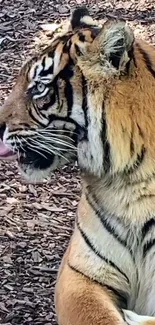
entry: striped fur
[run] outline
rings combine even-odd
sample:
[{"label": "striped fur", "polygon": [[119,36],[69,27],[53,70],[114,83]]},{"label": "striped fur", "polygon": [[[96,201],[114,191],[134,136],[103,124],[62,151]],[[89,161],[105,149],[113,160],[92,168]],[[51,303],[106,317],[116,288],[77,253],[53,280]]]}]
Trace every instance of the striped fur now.
[{"label": "striped fur", "polygon": [[135,41],[131,30],[121,22],[110,22],[104,26],[102,31],[86,49],[81,49],[77,62],[87,82],[87,116],[88,120],[87,133],[78,143],[78,160],[83,176],[83,192],[78,208],[75,229],[69,247],[64,257],[59,273],[56,288],[56,308],[60,325],[73,324],[77,325],[114,324],[155,324],[155,261],[154,257],[155,249],[155,185],[154,174],[155,168],[154,127],[155,117],[154,113],[155,97],[154,89],[155,83],[155,68],[153,64],[155,56],[154,49],[141,41]]},{"label": "striped fur", "polygon": [[[32,145],[33,141],[42,136],[42,142],[43,148],[54,145],[55,152],[52,156],[48,156],[46,151],[40,151],[41,146],[36,143],[34,149],[45,155],[45,159],[49,162],[49,169],[58,167],[63,161],[57,161],[58,155],[65,148],[62,159],[76,160],[68,150],[72,148],[72,139],[77,151],[77,156],[83,179],[82,194],[78,208],[74,231],[70,243],[61,263],[56,286],[55,302],[59,325],[119,325],[128,324],[155,325],[155,162],[155,90],[155,50],[150,46],[142,41],[134,40],[133,32],[121,21],[115,21],[106,23],[101,30],[95,26],[85,9],[80,9],[73,14],[72,23],[74,30],[57,39],[39,56],[31,60],[22,70],[14,90],[3,107],[0,116],[0,122],[8,124],[4,136],[7,143],[12,136],[17,143],[21,136]],[[45,172],[45,166],[35,166],[36,156],[28,151],[24,153],[29,160],[28,168],[32,171],[24,171],[31,179],[36,169]],[[61,146],[60,152],[57,146]]]}]

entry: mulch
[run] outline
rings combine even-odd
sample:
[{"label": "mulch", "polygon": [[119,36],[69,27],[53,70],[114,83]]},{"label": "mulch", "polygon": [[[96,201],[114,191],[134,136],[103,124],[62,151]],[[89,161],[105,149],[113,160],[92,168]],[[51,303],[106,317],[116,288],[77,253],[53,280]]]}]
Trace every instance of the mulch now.
[{"label": "mulch", "polygon": [[[1,282],[0,289],[0,325],[56,325],[53,297],[57,271],[63,254],[72,233],[80,191],[80,175],[77,166],[69,166],[56,171],[50,178],[42,184],[28,184],[22,179],[14,162],[6,163],[0,162],[0,278]],[[28,58],[35,49],[38,33],[41,29],[42,24],[63,22],[78,4],[87,4],[93,17],[101,19],[117,17],[127,19],[135,30],[136,35],[142,37],[155,45],[155,7],[154,0],[108,1],[90,1],[30,0],[0,0],[0,104],[9,93],[24,60]]]}]

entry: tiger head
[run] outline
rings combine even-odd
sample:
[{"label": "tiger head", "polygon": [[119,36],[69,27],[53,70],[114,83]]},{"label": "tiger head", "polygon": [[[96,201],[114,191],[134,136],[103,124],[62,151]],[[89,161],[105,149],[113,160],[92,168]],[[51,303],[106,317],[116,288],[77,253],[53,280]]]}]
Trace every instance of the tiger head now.
[{"label": "tiger head", "polygon": [[3,142],[0,147],[0,155],[2,159],[16,156],[21,171],[27,179],[38,180],[47,175],[52,170],[69,162],[77,160],[77,145],[78,139],[84,131],[86,124],[86,82],[79,68],[75,66],[78,46],[84,47],[86,43],[92,42],[99,30],[98,25],[93,21],[86,8],[80,8],[75,10],[71,19],[69,31],[63,35],[56,37],[45,50],[33,57],[25,63],[20,72],[15,85],[10,95],[4,104],[0,111],[0,123],[1,127],[0,132]]},{"label": "tiger head", "polygon": [[87,173],[99,177],[108,173],[113,174],[121,173],[126,174],[149,173],[154,169],[155,152],[153,136],[155,135],[154,129],[155,79],[155,71],[153,65],[155,54],[153,48],[144,42],[135,40],[132,30],[122,21],[110,21],[104,24],[102,28],[97,27],[85,9],[77,9],[74,13],[71,21],[73,30],[58,38],[42,53],[25,64],[21,71],[14,89],[0,111],[0,121],[3,131],[3,142],[12,150],[17,153],[19,165],[25,176],[31,179],[36,179],[47,174],[67,161],[73,161],[77,158],[81,169]]}]

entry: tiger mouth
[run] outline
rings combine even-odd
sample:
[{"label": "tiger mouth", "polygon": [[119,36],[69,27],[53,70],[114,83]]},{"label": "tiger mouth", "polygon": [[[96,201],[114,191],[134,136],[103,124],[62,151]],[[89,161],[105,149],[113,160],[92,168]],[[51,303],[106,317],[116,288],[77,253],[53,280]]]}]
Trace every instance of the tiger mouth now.
[{"label": "tiger mouth", "polygon": [[38,151],[35,147],[35,150],[31,150],[31,149],[25,146],[22,150],[18,150],[18,153],[12,150],[1,140],[0,141],[0,160],[16,160],[18,164],[18,165],[23,171],[27,169],[28,168],[40,170],[44,170],[50,168],[50,167],[54,162],[54,161],[57,156],[57,161],[60,161],[62,158],[67,160],[69,159],[65,158],[65,154],[63,151],[63,155],[59,152],[58,151],[54,153],[50,152],[44,152],[46,151],[39,149]]},{"label": "tiger mouth", "polygon": [[7,146],[6,146],[2,140],[0,140],[0,160],[13,160],[17,159],[17,154],[13,151]]},{"label": "tiger mouth", "polygon": [[31,151],[33,150],[26,149],[26,151],[24,152],[18,152],[18,154],[12,150],[1,140],[0,141],[0,160],[17,160],[18,164],[21,166],[27,165],[28,166],[34,166],[32,167],[41,169],[44,168],[48,168],[53,161],[54,157],[54,154],[52,154],[46,153],[46,156],[41,152],[38,151],[38,153]]},{"label": "tiger mouth", "polygon": [[31,134],[23,133],[21,132],[20,136],[15,134],[14,133],[6,137],[3,128],[0,128],[0,160],[16,160],[20,171],[26,175],[30,176],[32,178],[34,173],[38,173],[41,172],[43,176],[44,172],[51,171],[77,159],[77,140],[78,138],[75,125],[71,125],[73,129],[69,130],[61,127],[61,129],[51,128],[38,130],[41,132],[31,132]]}]

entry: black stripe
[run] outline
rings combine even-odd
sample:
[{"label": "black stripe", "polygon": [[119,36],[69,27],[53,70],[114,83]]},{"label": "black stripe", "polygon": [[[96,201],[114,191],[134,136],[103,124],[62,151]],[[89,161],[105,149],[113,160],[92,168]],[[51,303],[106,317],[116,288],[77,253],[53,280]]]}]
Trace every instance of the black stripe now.
[{"label": "black stripe", "polygon": [[104,286],[108,291],[113,292],[114,296],[116,296],[118,303],[119,308],[120,308],[126,309],[127,307],[127,303],[129,298],[127,293],[126,295],[122,290],[120,290],[114,289],[114,288],[108,285],[104,285]]},{"label": "black stripe", "polygon": [[125,170],[125,173],[128,174],[135,172],[141,165],[145,157],[146,150],[143,144],[141,150],[140,154],[137,154],[136,160],[135,161],[132,166],[128,168],[128,166]]},{"label": "black stripe", "polygon": [[29,109],[29,114],[33,121],[34,121],[41,126],[45,128],[46,126],[46,124],[44,124],[36,119],[33,115],[32,111],[30,110]]},{"label": "black stripe", "polygon": [[83,74],[82,75],[82,109],[84,113],[85,125],[85,127],[88,127],[88,120],[87,113],[88,109],[87,96],[87,82]]},{"label": "black stripe", "polygon": [[28,123],[24,123],[20,122],[22,123],[18,123],[18,126],[23,126],[21,127],[28,128],[30,131],[30,125]]},{"label": "black stripe", "polygon": [[59,92],[59,88],[57,83],[55,83],[54,88],[54,92],[56,96],[58,102],[59,108],[59,112],[60,112],[63,106],[63,104],[60,105],[60,99]]},{"label": "black stripe", "polygon": [[79,41],[84,42],[85,42],[85,35],[80,32],[78,33]]},{"label": "black stripe", "polygon": [[70,42],[68,42],[63,45],[63,49],[60,56],[60,63],[62,59],[62,58],[65,52],[65,55],[67,53],[69,55],[70,48],[72,43]]},{"label": "black stripe", "polygon": [[143,226],[142,230],[142,234],[143,240],[144,238],[148,233],[151,229],[151,228],[155,227],[155,218],[152,218],[146,222]]},{"label": "black stripe", "polygon": [[[52,62],[52,65],[46,70],[42,70],[40,73],[40,75],[41,77],[48,76],[48,74],[53,74],[53,71],[54,65]],[[45,69],[45,68],[44,67],[44,69]]]},{"label": "black stripe", "polygon": [[[127,246],[127,241],[122,239],[111,224],[108,221],[106,217],[105,219],[105,210],[104,212],[102,208],[102,213],[96,206],[99,206],[99,202],[98,204],[96,197],[91,195],[91,196],[95,203],[95,205],[93,203],[91,199],[90,198],[89,193],[86,194],[86,199],[89,204],[94,211],[97,216],[100,220],[105,229],[121,244],[126,248],[127,248],[132,256],[133,257],[132,251],[130,247]],[[115,221],[119,222],[118,220]]]},{"label": "black stripe", "polygon": [[67,104],[68,113],[68,117],[71,115],[73,106],[73,91],[71,83],[68,81],[66,81],[65,89],[64,90],[66,98]]},{"label": "black stripe", "polygon": [[130,152],[131,158],[133,156],[135,152],[134,147],[133,137],[133,133],[131,134],[130,145]]},{"label": "black stripe", "polygon": [[45,56],[44,56],[42,62],[42,66],[44,70],[45,67]]},{"label": "black stripe", "polygon": [[153,247],[155,247],[155,239],[153,239],[151,240],[144,245],[143,250],[143,256],[145,259],[146,256]]},{"label": "black stripe", "polygon": [[80,56],[82,53],[79,46],[76,44],[74,45],[77,56]]},{"label": "black stripe", "polygon": [[91,17],[90,16],[88,9],[85,7],[78,7],[80,8],[76,8],[73,13],[72,15],[71,22],[72,29],[73,29],[80,27],[80,29],[82,25],[81,18],[82,18],[86,16],[87,16]]},{"label": "black stripe", "polygon": [[130,50],[128,52],[129,61],[127,62],[126,67],[126,72],[128,76],[130,72],[130,67],[132,61],[136,68],[137,66],[134,53],[134,48],[132,43],[132,46]]},{"label": "black stripe", "polygon": [[68,62],[69,63],[65,66],[63,70],[61,70],[58,76],[58,77],[62,78],[65,82],[69,82],[69,79],[73,77],[74,74],[73,67],[74,66],[73,61],[70,57]]},{"label": "black stripe", "polygon": [[110,169],[111,165],[110,156],[110,146],[109,142],[107,138],[107,127],[105,113],[104,101],[102,104],[102,127],[101,136],[101,140],[103,144],[104,160],[104,170],[106,174]]},{"label": "black stripe", "polygon": [[37,102],[33,102],[33,108],[38,116],[39,117],[41,117],[41,113],[40,110],[37,105]]},{"label": "black stripe", "polygon": [[129,282],[129,280],[125,273],[114,263],[110,260],[105,257],[106,256],[101,255],[93,245],[89,239],[86,234],[82,229],[79,223],[77,221],[77,226],[80,232],[82,237],[86,243],[98,257],[102,259],[106,263],[112,267],[125,277],[125,278],[127,282],[128,284]]},{"label": "black stripe", "polygon": [[[149,220],[143,225],[142,230],[142,240],[144,240],[147,235],[148,235],[152,228],[153,229],[155,226],[155,218],[152,218]],[[143,257],[145,257],[155,244],[155,239],[150,239],[150,241],[148,241],[144,244],[143,251]]]},{"label": "black stripe", "polygon": [[[15,129],[14,127],[14,129],[9,131],[9,133],[12,133],[6,138],[8,139],[12,136],[13,136],[17,134],[17,132],[26,131],[24,130],[27,130],[22,127],[18,127],[18,128]],[[24,125],[23,124],[23,126],[24,126]]]},{"label": "black stripe", "polygon": [[137,122],[137,126],[139,134],[140,135],[142,139],[144,139],[144,135],[142,130],[138,123]]},{"label": "black stripe", "polygon": [[42,119],[43,118],[44,120],[44,118],[48,121],[46,114],[45,114],[42,112],[41,111],[40,107],[39,109],[36,103],[34,104],[33,102],[33,108],[34,108],[37,115],[39,117]]},{"label": "black stripe", "polygon": [[137,168],[141,165],[143,161],[145,156],[146,150],[144,146],[142,146],[141,153],[137,155],[137,158],[135,164],[134,162],[134,167],[133,167],[135,171],[135,168]]},{"label": "black stripe", "polygon": [[[68,54],[68,58],[70,61],[70,58],[72,62],[72,60],[69,55],[70,55],[70,49],[72,45],[72,42],[70,37],[69,41],[68,39],[66,43],[65,42],[60,56],[60,62],[62,60],[64,53],[67,54]],[[69,65],[69,62],[68,63]]]},{"label": "black stripe", "polygon": [[[129,62],[129,66],[131,62],[131,60],[133,60],[133,63],[136,68],[137,68],[137,64],[134,51],[134,45],[133,47],[134,41],[131,48],[128,52],[128,55],[130,59]],[[128,63],[127,64],[128,66]]]},{"label": "black stripe", "polygon": [[106,285],[101,282],[90,277],[86,275],[82,272],[76,268],[74,267],[68,262],[68,265],[72,270],[81,275],[88,278],[91,281],[96,282],[94,283],[101,285],[104,289],[105,287],[108,291],[112,292],[117,299],[118,303],[118,307],[121,308],[127,308],[128,294],[125,294],[123,291],[119,290],[116,289],[108,285]]},{"label": "black stripe", "polygon": [[37,72],[38,68],[37,64],[34,70],[33,79],[35,79]]},{"label": "black stripe", "polygon": [[140,44],[136,43],[138,44],[136,44],[138,48],[144,59],[146,65],[148,69],[154,78],[155,78],[155,70],[153,70],[152,65],[151,59],[150,58],[148,54],[145,50],[141,48]]}]

